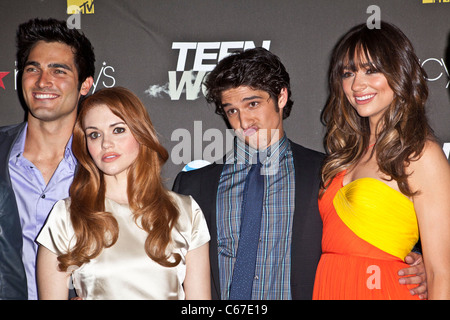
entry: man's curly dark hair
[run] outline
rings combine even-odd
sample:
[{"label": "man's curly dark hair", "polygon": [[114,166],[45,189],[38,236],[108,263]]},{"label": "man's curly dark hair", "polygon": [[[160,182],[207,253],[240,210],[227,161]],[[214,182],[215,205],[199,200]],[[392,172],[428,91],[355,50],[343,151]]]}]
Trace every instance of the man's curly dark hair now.
[{"label": "man's curly dark hair", "polygon": [[79,87],[89,76],[94,77],[95,69],[95,57],[93,48],[90,42],[84,34],[75,29],[68,28],[66,21],[53,19],[54,18],[44,19],[36,18],[22,24],[19,27],[16,34],[18,71],[22,73],[30,52],[38,41],[51,42],[58,42],[63,43],[71,47],[74,53],[75,63],[79,77]]},{"label": "man's curly dark hair", "polygon": [[247,86],[255,90],[262,90],[268,93],[272,99],[276,102],[282,89],[286,87],[288,94],[288,100],[283,110],[283,119],[287,118],[290,114],[293,103],[291,99],[290,78],[284,66],[278,57],[264,48],[258,47],[259,48],[249,49],[239,53],[234,53],[220,61],[214,69],[205,78],[203,84],[206,89],[206,100],[210,103],[214,103],[216,107],[215,112],[225,119],[227,118],[222,106],[221,99],[222,92],[226,90],[243,86]]}]

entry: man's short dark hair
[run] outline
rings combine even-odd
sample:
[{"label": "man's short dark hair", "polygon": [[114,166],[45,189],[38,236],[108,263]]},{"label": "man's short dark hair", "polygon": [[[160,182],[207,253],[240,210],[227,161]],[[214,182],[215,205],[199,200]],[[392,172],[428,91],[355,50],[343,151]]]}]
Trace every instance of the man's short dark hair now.
[{"label": "man's short dark hair", "polygon": [[30,52],[38,41],[53,42],[58,42],[63,43],[71,47],[74,53],[75,63],[78,72],[79,89],[84,81],[89,77],[94,77],[95,71],[95,57],[93,48],[90,42],[84,34],[75,29],[68,28],[66,21],[53,19],[42,19],[36,18],[20,25],[17,31],[16,37],[17,45],[17,54],[18,70],[22,73]]},{"label": "man's short dark hair", "polygon": [[206,90],[206,100],[210,103],[214,103],[216,107],[215,112],[226,119],[226,115],[223,109],[221,100],[222,92],[226,90],[243,86],[247,86],[255,90],[262,90],[268,93],[273,100],[277,102],[282,89],[286,87],[288,94],[288,100],[283,110],[283,119],[287,118],[291,111],[293,103],[291,99],[290,78],[284,66],[278,57],[266,49],[259,47],[260,48],[249,49],[239,53],[235,53],[221,60],[214,69],[206,77],[204,83]]}]

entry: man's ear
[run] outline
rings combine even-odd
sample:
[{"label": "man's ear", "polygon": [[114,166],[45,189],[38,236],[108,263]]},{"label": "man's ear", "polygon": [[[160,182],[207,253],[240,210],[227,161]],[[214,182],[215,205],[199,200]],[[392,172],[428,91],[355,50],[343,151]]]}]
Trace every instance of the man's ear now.
[{"label": "man's ear", "polygon": [[287,102],[288,98],[288,93],[287,88],[282,88],[279,95],[278,96],[278,107],[281,109],[283,109]]},{"label": "man's ear", "polygon": [[82,84],[80,90],[80,94],[83,95],[87,95],[91,88],[93,84],[93,77],[89,77],[85,79],[85,80]]}]

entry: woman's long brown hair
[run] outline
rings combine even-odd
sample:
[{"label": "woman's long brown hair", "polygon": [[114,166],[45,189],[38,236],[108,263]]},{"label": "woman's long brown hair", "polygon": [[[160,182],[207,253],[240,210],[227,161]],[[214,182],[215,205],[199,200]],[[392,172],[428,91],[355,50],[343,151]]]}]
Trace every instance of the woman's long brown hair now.
[{"label": "woman's long brown hair", "polygon": [[356,26],[343,36],[334,49],[331,60],[329,72],[329,82],[330,94],[322,116],[322,121],[326,125],[327,131],[324,141],[327,156],[322,171],[322,186],[326,189],[327,184],[341,171],[349,168],[358,162],[367,150],[369,144],[370,132],[368,118],[361,117],[349,103],[342,88],[342,79],[344,68],[356,72],[359,67],[364,68],[363,64],[369,62],[370,67],[383,74],[394,93],[394,99],[384,115],[377,131],[375,150],[378,164],[380,171],[392,179],[396,180],[402,193],[409,196],[415,193],[408,184],[408,175],[405,169],[411,161],[420,157],[427,139],[433,139],[433,133],[428,123],[425,111],[425,105],[428,95],[425,72],[421,66],[410,41],[397,26],[381,21],[381,29],[370,29],[364,24]]},{"label": "woman's long brown hair", "polygon": [[118,225],[111,213],[105,211],[105,184],[102,173],[96,166],[89,154],[86,143],[86,137],[83,128],[83,121],[87,111],[98,105],[105,105],[117,116],[125,122],[140,145],[139,153],[135,161],[129,169],[127,191],[130,208],[134,215],[135,222],[149,233],[145,243],[145,251],[150,258],[163,266],[172,267],[177,265],[181,259],[180,255],[170,253],[171,231],[178,219],[178,209],[163,185],[160,174],[162,165],[168,160],[168,152],[159,142],[149,116],[143,104],[131,91],[120,87],[115,87],[101,90],[87,98],[82,103],[74,129],[72,149],[74,154],[78,160],[78,168],[70,189],[71,202],[70,207],[70,215],[75,235],[75,245],[69,252],[58,257],[60,270],[66,270],[70,266],[80,266],[98,256],[104,248],[114,245],[118,238]]}]

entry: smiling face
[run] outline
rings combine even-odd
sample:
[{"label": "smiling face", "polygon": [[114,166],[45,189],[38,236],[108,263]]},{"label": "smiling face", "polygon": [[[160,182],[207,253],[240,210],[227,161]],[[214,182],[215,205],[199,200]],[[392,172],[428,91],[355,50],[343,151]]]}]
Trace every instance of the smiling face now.
[{"label": "smiling face", "polygon": [[361,117],[369,117],[370,123],[373,124],[377,124],[394,99],[394,93],[389,84],[384,74],[377,71],[368,61],[362,61],[361,66],[355,72],[347,68],[343,70],[342,79],[342,88],[349,102]]},{"label": "smiling face", "polygon": [[117,178],[126,179],[129,167],[134,163],[139,153],[140,146],[127,125],[122,119],[112,113],[110,109],[105,105],[97,105],[87,111],[83,120],[83,127],[86,137],[88,151],[97,167],[107,176],[112,176]]},{"label": "smiling face", "polygon": [[86,95],[91,87],[90,79],[82,83],[81,90],[79,90],[78,75],[74,58],[74,54],[71,47],[65,44],[57,42],[50,42],[38,41],[30,51],[23,71],[22,82],[22,88],[24,99],[28,107],[31,118],[37,119],[43,121],[52,121],[69,116],[73,118],[76,117],[77,104],[81,94]]},{"label": "smiling face", "polygon": [[277,101],[274,101],[266,91],[260,90],[254,90],[246,86],[239,87],[230,89],[223,91],[221,100],[223,109],[230,124],[238,136],[253,148],[262,150],[279,140],[283,135],[283,125],[282,112],[287,100],[287,89],[282,89]]}]

